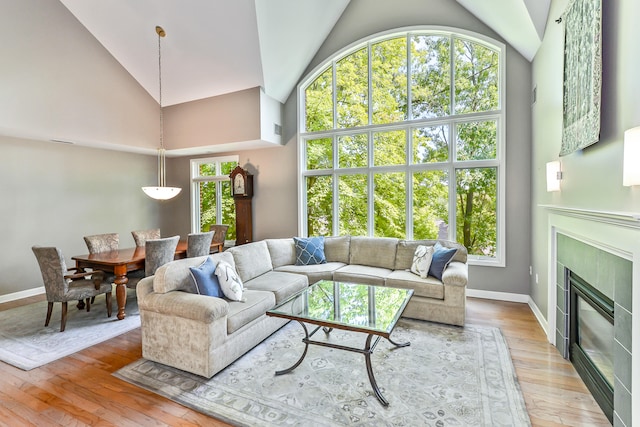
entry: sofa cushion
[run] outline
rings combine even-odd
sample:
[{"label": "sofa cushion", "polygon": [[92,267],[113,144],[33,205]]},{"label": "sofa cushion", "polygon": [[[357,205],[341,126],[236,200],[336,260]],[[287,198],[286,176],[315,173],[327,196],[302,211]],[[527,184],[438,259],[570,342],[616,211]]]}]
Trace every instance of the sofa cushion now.
[{"label": "sofa cushion", "polygon": [[306,275],[308,279],[309,284],[312,284],[320,280],[332,280],[334,271],[346,265],[345,263],[339,262],[328,262],[324,264],[310,265],[306,266],[286,265],[281,266],[274,269],[276,271],[286,272]]},{"label": "sofa cushion", "polygon": [[316,236],[314,237],[305,237],[307,238],[297,237],[293,237],[296,251],[296,265],[313,265],[326,263],[326,260],[324,250],[324,236]]},{"label": "sofa cushion", "polygon": [[307,277],[303,275],[277,271],[271,271],[264,274],[244,283],[245,290],[256,290],[272,292],[275,296],[275,300],[278,305],[289,297],[306,288],[309,283]]},{"label": "sofa cushion", "polygon": [[362,265],[366,266],[379,267],[391,270],[395,268],[396,250],[398,239],[394,238],[376,237],[370,237],[352,236],[350,242],[350,253],[349,264]]},{"label": "sofa cushion", "polygon": [[431,265],[429,269],[429,275],[433,276],[439,280],[442,280],[442,276],[444,271],[452,259],[455,254],[457,250],[456,248],[446,248],[438,243],[434,246],[434,252],[432,256],[432,260]]},{"label": "sofa cushion", "polygon": [[217,277],[215,273],[217,264],[212,258],[207,256],[204,262],[197,266],[193,267],[189,267],[190,273],[195,284],[198,294],[215,297],[222,297],[223,293]]},{"label": "sofa cushion", "polygon": [[424,279],[406,270],[395,270],[385,278],[385,286],[394,287],[405,289],[414,289],[414,296],[418,296],[423,297],[444,300],[444,286],[442,282],[432,277],[428,277]]},{"label": "sofa cushion", "polygon": [[292,238],[283,238],[279,239],[265,239],[270,255],[273,269],[285,265],[294,265],[296,258],[295,244]]},{"label": "sofa cushion", "polygon": [[267,243],[263,240],[229,248],[226,252],[232,253],[235,263],[235,268],[241,280],[245,282],[252,279],[273,269]]},{"label": "sofa cushion", "polygon": [[232,334],[247,324],[265,314],[265,312],[275,306],[275,297],[273,293],[264,291],[246,289],[243,294],[244,302],[229,301],[229,310],[227,316],[227,335]]},{"label": "sofa cushion", "polygon": [[325,257],[328,262],[339,262],[345,264],[349,263],[350,244],[351,236],[332,236],[330,237],[325,237],[324,246]]},{"label": "sofa cushion", "polygon": [[333,280],[360,284],[381,285],[380,286],[384,285],[385,278],[393,271],[385,268],[362,265],[355,265],[347,265],[335,271],[333,275]]},{"label": "sofa cushion", "polygon": [[[153,281],[153,290],[157,293],[165,293],[176,290],[179,290],[192,293],[197,293],[196,287],[189,270],[190,267],[198,266],[205,260],[206,256],[200,257],[186,258],[169,262],[156,270]],[[224,252],[208,255],[217,263],[221,259],[235,267],[233,256],[229,253]]]}]

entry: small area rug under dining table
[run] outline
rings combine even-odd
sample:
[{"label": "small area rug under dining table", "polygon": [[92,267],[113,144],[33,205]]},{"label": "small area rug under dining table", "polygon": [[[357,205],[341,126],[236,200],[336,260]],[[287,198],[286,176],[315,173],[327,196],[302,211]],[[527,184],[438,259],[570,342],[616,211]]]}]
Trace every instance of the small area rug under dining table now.
[{"label": "small area rug under dining table", "polygon": [[[360,354],[319,346],[311,346],[302,364],[289,374],[275,376],[274,371],[290,367],[299,357],[304,348],[302,327],[294,321],[289,323],[218,374],[208,379],[157,363],[141,359],[113,373],[118,378],[168,398],[190,408],[234,425],[245,426],[291,425],[296,426],[529,426],[530,422],[505,339],[498,328],[467,326],[463,328],[413,320],[401,319],[391,337],[398,342],[411,341],[410,347],[396,348],[383,338],[372,355],[372,363],[378,385],[390,404],[385,408],[379,402],[373,392],[367,376],[364,357]],[[326,338],[337,344],[363,346],[366,335],[345,331],[333,330]]]},{"label": "small area rug under dining table", "polygon": [[0,311],[0,360],[24,370],[31,370],[132,330],[140,326],[140,317],[136,298],[135,289],[127,289],[126,317],[122,320],[117,319],[117,304],[115,300],[115,291],[112,300],[112,316],[108,318],[104,295],[97,296],[89,312],[77,309],[76,302],[68,302],[68,313],[65,331],[60,333],[61,303],[55,303],[49,326],[44,326],[47,309],[47,300],[6,310]]}]

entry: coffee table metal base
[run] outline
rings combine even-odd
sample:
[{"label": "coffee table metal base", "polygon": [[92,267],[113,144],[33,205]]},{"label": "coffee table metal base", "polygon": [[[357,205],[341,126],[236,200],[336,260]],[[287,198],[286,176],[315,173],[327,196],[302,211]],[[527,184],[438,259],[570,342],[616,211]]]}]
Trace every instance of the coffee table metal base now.
[{"label": "coffee table metal base", "polygon": [[[298,360],[289,368],[275,372],[275,375],[281,375],[289,373],[298,367],[302,362],[306,356],[309,344],[311,344],[363,354],[365,357],[366,368],[370,383],[377,398],[383,406],[388,406],[389,404],[382,394],[376,382],[372,367],[371,359],[371,355],[379,341],[381,336],[373,334],[368,334],[366,340],[364,349],[353,347],[340,345],[322,341],[318,341],[310,339],[321,327],[327,335],[334,329],[321,326],[317,326],[310,334],[304,322],[297,320],[305,332],[305,336],[302,340],[305,344],[304,351]],[[410,345],[410,342],[401,343],[397,343],[387,337],[389,342],[398,347],[405,347]],[[376,337],[372,345],[372,340],[375,335]]]}]

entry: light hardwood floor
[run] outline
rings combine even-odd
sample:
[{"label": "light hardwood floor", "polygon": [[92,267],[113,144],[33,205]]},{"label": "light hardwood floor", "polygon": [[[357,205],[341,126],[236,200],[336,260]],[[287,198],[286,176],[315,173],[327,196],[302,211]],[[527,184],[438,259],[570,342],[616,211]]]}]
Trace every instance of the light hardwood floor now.
[{"label": "light hardwood floor", "polygon": [[[196,425],[219,426],[227,425],[154,394],[124,382],[112,376],[112,372],[141,357],[140,328],[34,370],[24,371],[0,362],[0,426],[74,426],[78,425],[123,426],[192,426]],[[609,422],[591,396],[570,363],[562,358],[555,348],[546,342],[545,334],[527,305],[472,298],[467,299],[467,324],[499,327],[505,335],[533,426],[610,426]],[[0,304],[0,311],[44,298],[36,297],[15,302]]]}]

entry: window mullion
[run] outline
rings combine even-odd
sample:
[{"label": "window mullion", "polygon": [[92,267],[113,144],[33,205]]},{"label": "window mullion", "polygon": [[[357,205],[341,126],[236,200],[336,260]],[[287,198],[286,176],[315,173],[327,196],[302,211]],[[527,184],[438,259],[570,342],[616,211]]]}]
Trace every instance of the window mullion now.
[{"label": "window mullion", "polygon": [[412,63],[411,46],[412,36],[410,32],[406,38],[406,46],[407,50],[406,55],[407,59],[406,63],[407,75],[407,120],[413,120],[412,95],[412,69],[411,65]]},{"label": "window mullion", "polygon": [[338,137],[334,135],[333,138],[333,174],[332,172],[333,180],[332,187],[333,187],[332,210],[333,219],[332,230],[332,234],[336,236],[339,235],[339,223],[340,219],[339,214],[339,197],[340,197],[338,181],[338,167],[339,161],[338,154],[339,156],[338,143]]},{"label": "window mullion", "polygon": [[[457,239],[456,232],[457,228],[456,215],[457,189],[455,169],[455,165],[456,127],[455,123],[451,123],[448,128],[449,130],[449,165],[448,169],[449,181],[449,190],[448,219],[449,223],[448,238],[454,241]],[[450,74],[454,74],[452,70]]]},{"label": "window mullion", "polygon": [[367,74],[368,72],[368,80],[367,84],[368,88],[367,106],[368,114],[368,125],[371,125],[373,123],[372,116],[373,115],[372,108],[373,91],[372,72],[372,44],[368,42],[367,46],[368,54],[367,68],[368,67]]}]

